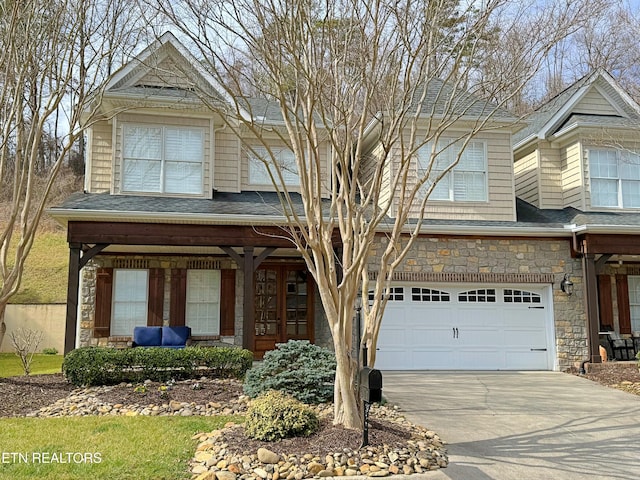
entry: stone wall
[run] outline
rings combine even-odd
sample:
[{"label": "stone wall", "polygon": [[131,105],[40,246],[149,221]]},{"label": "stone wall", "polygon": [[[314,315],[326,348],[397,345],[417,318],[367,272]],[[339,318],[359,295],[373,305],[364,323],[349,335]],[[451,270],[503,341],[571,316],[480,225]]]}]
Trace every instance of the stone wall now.
[{"label": "stone wall", "polygon": [[[511,238],[427,237],[418,237],[395,277],[421,282],[440,283],[448,282],[491,283],[541,283],[552,284],[556,345],[556,370],[566,370],[588,357],[586,315],[585,310],[582,271],[580,260],[571,258],[569,239],[533,239]],[[370,276],[374,277],[379,268],[382,253],[388,239],[379,235],[368,264]],[[560,290],[559,284],[565,273],[569,274],[575,286],[573,295],[569,297]]]}]

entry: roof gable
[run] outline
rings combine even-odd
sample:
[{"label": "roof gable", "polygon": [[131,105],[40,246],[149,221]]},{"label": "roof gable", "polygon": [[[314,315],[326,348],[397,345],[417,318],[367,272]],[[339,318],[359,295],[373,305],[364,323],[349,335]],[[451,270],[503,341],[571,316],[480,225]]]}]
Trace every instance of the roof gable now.
[{"label": "roof gable", "polygon": [[133,96],[149,97],[150,89],[154,89],[157,95],[163,95],[176,96],[176,91],[188,94],[196,91],[205,93],[225,103],[234,104],[233,99],[217,81],[171,32],[166,32],[145,49],[131,61],[126,64],[115,73],[107,85],[105,91],[106,96],[122,94]]},{"label": "roof gable", "polygon": [[620,126],[628,125],[630,119],[640,121],[640,107],[618,84],[609,73],[600,69],[579,80],[543,105],[525,119],[529,126],[514,135],[514,147],[518,148],[538,139],[547,139],[553,135],[561,128],[567,125],[569,119],[584,119],[591,116],[588,123],[591,127],[599,124],[610,127],[618,120]]}]

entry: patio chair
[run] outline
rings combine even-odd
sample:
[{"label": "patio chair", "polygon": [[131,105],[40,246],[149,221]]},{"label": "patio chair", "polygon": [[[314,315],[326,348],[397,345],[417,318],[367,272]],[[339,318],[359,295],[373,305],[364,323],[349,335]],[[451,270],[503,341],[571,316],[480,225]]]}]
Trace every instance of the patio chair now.
[{"label": "patio chair", "polygon": [[635,360],[635,355],[634,340],[630,338],[624,338],[620,337],[619,333],[613,331],[608,333],[608,337],[614,360],[623,360],[621,361]]}]

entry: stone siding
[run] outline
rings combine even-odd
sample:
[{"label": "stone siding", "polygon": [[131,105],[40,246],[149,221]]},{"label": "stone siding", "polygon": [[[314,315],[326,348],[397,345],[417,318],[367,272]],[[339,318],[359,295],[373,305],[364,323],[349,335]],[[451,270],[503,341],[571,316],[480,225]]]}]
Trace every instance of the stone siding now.
[{"label": "stone siding", "polygon": [[[537,283],[548,280],[552,285],[556,348],[556,369],[566,371],[588,357],[586,315],[584,305],[583,279],[580,260],[571,258],[569,240],[557,239],[485,238],[447,237],[418,237],[402,265],[397,271],[397,277],[430,279],[431,283],[450,281],[477,283],[484,278],[493,283],[525,282],[531,278]],[[380,236],[373,249],[368,267],[371,276],[375,277],[387,239]],[[574,293],[570,298],[561,291],[559,285],[566,272],[575,284]]]}]

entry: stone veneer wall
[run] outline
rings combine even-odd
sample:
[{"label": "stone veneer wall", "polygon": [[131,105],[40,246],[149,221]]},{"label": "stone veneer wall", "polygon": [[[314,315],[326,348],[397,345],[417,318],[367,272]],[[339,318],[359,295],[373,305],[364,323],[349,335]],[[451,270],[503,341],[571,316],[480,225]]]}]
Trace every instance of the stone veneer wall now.
[{"label": "stone veneer wall", "polygon": [[[480,283],[478,279],[487,278],[499,279],[493,283],[505,283],[498,280],[503,277],[506,283],[508,278],[552,278],[552,284],[556,345],[556,369],[567,370],[588,357],[587,330],[581,261],[571,257],[569,240],[558,239],[482,238],[457,237],[453,238],[435,237],[419,237],[402,265],[397,271],[404,277],[429,278],[431,284],[456,278],[450,281]],[[379,236],[372,253],[368,266],[370,274],[378,271],[380,258],[387,241],[385,237]],[[561,291],[559,285],[565,273],[569,273],[574,284],[574,293],[570,298]]]},{"label": "stone veneer wall", "polygon": [[[119,267],[118,262],[126,262],[145,261],[145,268],[165,268],[165,285],[163,315],[163,323],[169,326],[171,268],[187,268],[188,262],[197,262],[199,258],[189,257],[181,257],[127,256],[120,256],[97,256],[88,263],[81,271],[80,296],[80,325],[79,346],[93,346],[97,345],[124,348],[130,345],[131,337],[123,337],[94,338],[93,333],[95,310],[95,294],[96,272],[98,268]],[[244,274],[231,259],[221,258],[203,257],[202,261],[209,261],[216,262],[216,268],[225,269],[236,269],[235,335],[231,337],[222,337],[218,339],[210,339],[196,342],[201,345],[219,344],[223,342],[242,346],[243,330],[243,302]],[[331,346],[331,338],[318,293],[316,290],[315,301],[315,342],[324,346]]]}]

